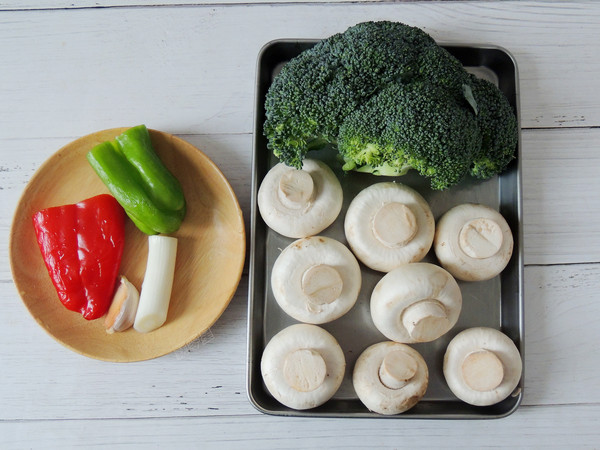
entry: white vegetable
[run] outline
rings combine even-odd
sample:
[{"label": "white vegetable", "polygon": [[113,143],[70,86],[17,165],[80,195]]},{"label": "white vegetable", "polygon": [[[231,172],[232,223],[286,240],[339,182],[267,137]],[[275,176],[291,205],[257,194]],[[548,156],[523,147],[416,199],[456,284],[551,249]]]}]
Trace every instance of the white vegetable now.
[{"label": "white vegetable", "polygon": [[139,293],[136,287],[125,277],[121,276],[119,285],[117,289],[105,318],[105,325],[107,333],[111,334],[114,332],[124,331],[132,326],[134,322],[139,302]]},{"label": "white vegetable", "polygon": [[171,294],[174,276],[177,246],[177,239],[173,237],[160,235],[154,235],[148,237],[148,259],[137,312],[134,324],[134,330],[141,332],[150,332],[162,326],[166,320]]},{"label": "white vegetable", "polygon": [[258,193],[257,202],[261,216],[268,226],[281,235],[292,238],[300,238],[318,234],[334,222],[342,209],[343,192],[339,181],[331,169],[324,163],[317,160],[305,159],[301,170],[289,167],[282,163],[275,165],[266,175],[261,183]]},{"label": "white vegetable", "polygon": [[369,347],[361,354],[356,363],[353,373],[353,386],[361,402],[371,410],[380,414],[389,415],[401,413],[413,407],[424,395],[427,389],[429,376],[426,363],[421,355],[415,350],[407,345],[395,342],[380,342]]},{"label": "white vegetable", "polygon": [[370,306],[372,319],[377,329],[389,339],[397,342],[406,343],[428,342],[436,339],[451,329],[457,322],[462,306],[462,295],[456,280],[445,270],[438,266],[428,263],[411,263],[399,267],[386,274],[377,284],[372,293]]},{"label": "white vegetable", "polygon": [[280,403],[293,409],[302,410],[316,407],[324,403],[332,397],[338,389],[342,382],[345,370],[345,359],[342,349],[334,337],[329,333],[316,325],[302,324],[295,324],[284,329],[275,335],[265,347],[261,361],[261,372],[266,386],[269,391]]},{"label": "white vegetable", "polygon": [[455,207],[446,212],[440,219],[437,226],[434,244],[435,253],[442,266],[458,279],[466,281],[478,281],[490,279],[499,274],[507,265],[511,257],[513,249],[513,238],[509,225],[499,212],[487,206],[479,204],[463,204]]},{"label": "white vegetable", "polygon": [[348,244],[359,260],[372,269],[387,272],[403,264],[420,261],[428,252],[433,242],[435,227],[433,215],[425,199],[415,190],[400,183],[388,182],[380,182],[363,189],[351,202],[346,213],[344,227]]},{"label": "white vegetable", "polygon": [[484,327],[477,327],[465,330],[455,336],[449,344],[444,357],[443,372],[449,387],[456,396],[467,403],[477,406],[485,406],[497,403],[505,399],[515,390],[521,377],[522,371],[522,362],[520,354],[515,344],[508,336],[496,329]]},{"label": "white vegetable", "polygon": [[272,269],[271,284],[276,301],[287,314],[299,321],[307,323],[320,324],[332,321],[347,313],[354,305],[358,297],[361,286],[361,273],[359,264],[350,250],[340,242],[331,238],[322,236],[313,236],[294,241],[284,249],[275,262]]}]

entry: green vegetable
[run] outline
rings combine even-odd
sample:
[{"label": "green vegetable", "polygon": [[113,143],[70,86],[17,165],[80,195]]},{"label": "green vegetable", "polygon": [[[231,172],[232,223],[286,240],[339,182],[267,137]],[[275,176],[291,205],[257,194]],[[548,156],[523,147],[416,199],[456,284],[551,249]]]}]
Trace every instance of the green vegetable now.
[{"label": "green vegetable", "polygon": [[[339,139],[339,150],[346,162],[344,170],[351,169],[385,175],[403,175],[410,169],[416,169],[421,175],[431,178],[431,188],[444,189],[460,181],[464,174],[469,171],[474,154],[478,153],[481,146],[481,136],[475,115],[445,89],[425,82],[417,82],[404,85],[394,84],[382,90],[346,118],[340,130]],[[384,116],[387,122],[381,122]]]},{"label": "green vegetable", "polygon": [[508,100],[496,86],[488,81],[472,77],[473,96],[479,108],[477,120],[482,136],[482,144],[480,153],[474,158],[470,173],[476,177],[485,179],[503,171],[514,158],[514,153],[518,138],[518,124]]},{"label": "green vegetable", "polygon": [[380,175],[400,175],[413,168],[431,179],[432,189],[444,189],[458,183],[468,172],[485,179],[504,169],[515,153],[517,137],[517,124],[515,115],[503,94],[494,85],[482,83],[467,73],[460,62],[422,30],[401,23],[381,21],[361,23],[318,43],[287,63],[275,78],[266,96],[264,133],[268,140],[268,146],[281,161],[292,167],[301,168],[303,159],[308,151],[328,145],[336,145],[345,160],[344,169],[370,172]]},{"label": "green vegetable", "polygon": [[101,143],[88,152],[87,158],[92,167],[138,228],[146,234],[171,233],[179,229],[186,212],[186,203],[182,189],[178,181],[163,164],[153,149],[149,133],[145,125],[139,125],[125,131],[114,140]]}]

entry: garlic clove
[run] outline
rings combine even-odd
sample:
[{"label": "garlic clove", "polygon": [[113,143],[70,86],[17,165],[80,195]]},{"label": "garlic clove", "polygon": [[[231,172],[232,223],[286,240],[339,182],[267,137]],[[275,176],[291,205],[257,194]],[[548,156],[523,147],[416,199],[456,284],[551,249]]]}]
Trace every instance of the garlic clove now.
[{"label": "garlic clove", "polygon": [[115,293],[104,323],[107,333],[119,332],[124,331],[133,325],[138,307],[139,299],[139,293],[136,287],[125,277],[121,276],[119,285]]}]

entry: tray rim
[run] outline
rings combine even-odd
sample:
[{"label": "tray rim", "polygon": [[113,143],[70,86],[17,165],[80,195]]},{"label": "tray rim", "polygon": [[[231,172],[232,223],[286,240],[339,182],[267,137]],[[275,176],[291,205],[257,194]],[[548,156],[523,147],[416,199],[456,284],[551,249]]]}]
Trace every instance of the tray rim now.
[{"label": "tray rim", "polygon": [[[246,381],[246,394],[253,407],[262,413],[275,416],[294,417],[410,419],[457,420],[487,420],[503,418],[513,414],[521,405],[524,393],[525,366],[524,303],[523,277],[524,273],[523,237],[522,148],[522,136],[520,106],[520,81],[517,60],[511,52],[502,46],[491,44],[478,44],[437,41],[438,45],[447,48],[474,50],[491,50],[500,52],[508,57],[514,68],[511,76],[514,80],[514,105],[518,126],[518,135],[515,176],[516,202],[514,206],[517,222],[516,230],[518,241],[514,251],[516,257],[517,295],[518,321],[517,325],[519,340],[515,342],[520,353],[523,365],[521,378],[511,397],[516,399],[514,405],[506,411],[496,414],[478,414],[468,413],[446,414],[410,414],[406,413],[388,416],[367,411],[346,413],[321,411],[316,408],[305,410],[295,410],[289,409],[277,411],[266,408],[253,396],[253,386],[252,371],[255,364],[252,350],[253,330],[253,312],[256,300],[254,294],[256,266],[255,252],[256,248],[256,225],[258,212],[257,201],[257,191],[260,183],[257,179],[257,138],[258,126],[263,124],[258,112],[265,99],[260,96],[261,64],[266,52],[274,46],[283,44],[294,45],[308,45],[317,43],[322,39],[294,38],[272,39],[264,44],[258,53],[256,64],[253,126],[252,173],[250,232],[249,241],[250,246],[249,261],[247,342]],[[502,183],[501,177],[498,184]]]}]

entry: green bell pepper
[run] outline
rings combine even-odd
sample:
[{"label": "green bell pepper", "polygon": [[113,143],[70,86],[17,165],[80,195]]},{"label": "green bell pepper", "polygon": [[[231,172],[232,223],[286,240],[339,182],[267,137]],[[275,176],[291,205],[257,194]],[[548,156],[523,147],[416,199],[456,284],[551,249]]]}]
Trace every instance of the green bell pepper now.
[{"label": "green bell pepper", "polygon": [[153,149],[149,133],[145,125],[139,125],[125,131],[114,140],[101,143],[90,150],[86,157],[92,167],[138,228],[146,234],[171,233],[179,229],[186,212],[186,203],[180,183],[163,164]]}]

